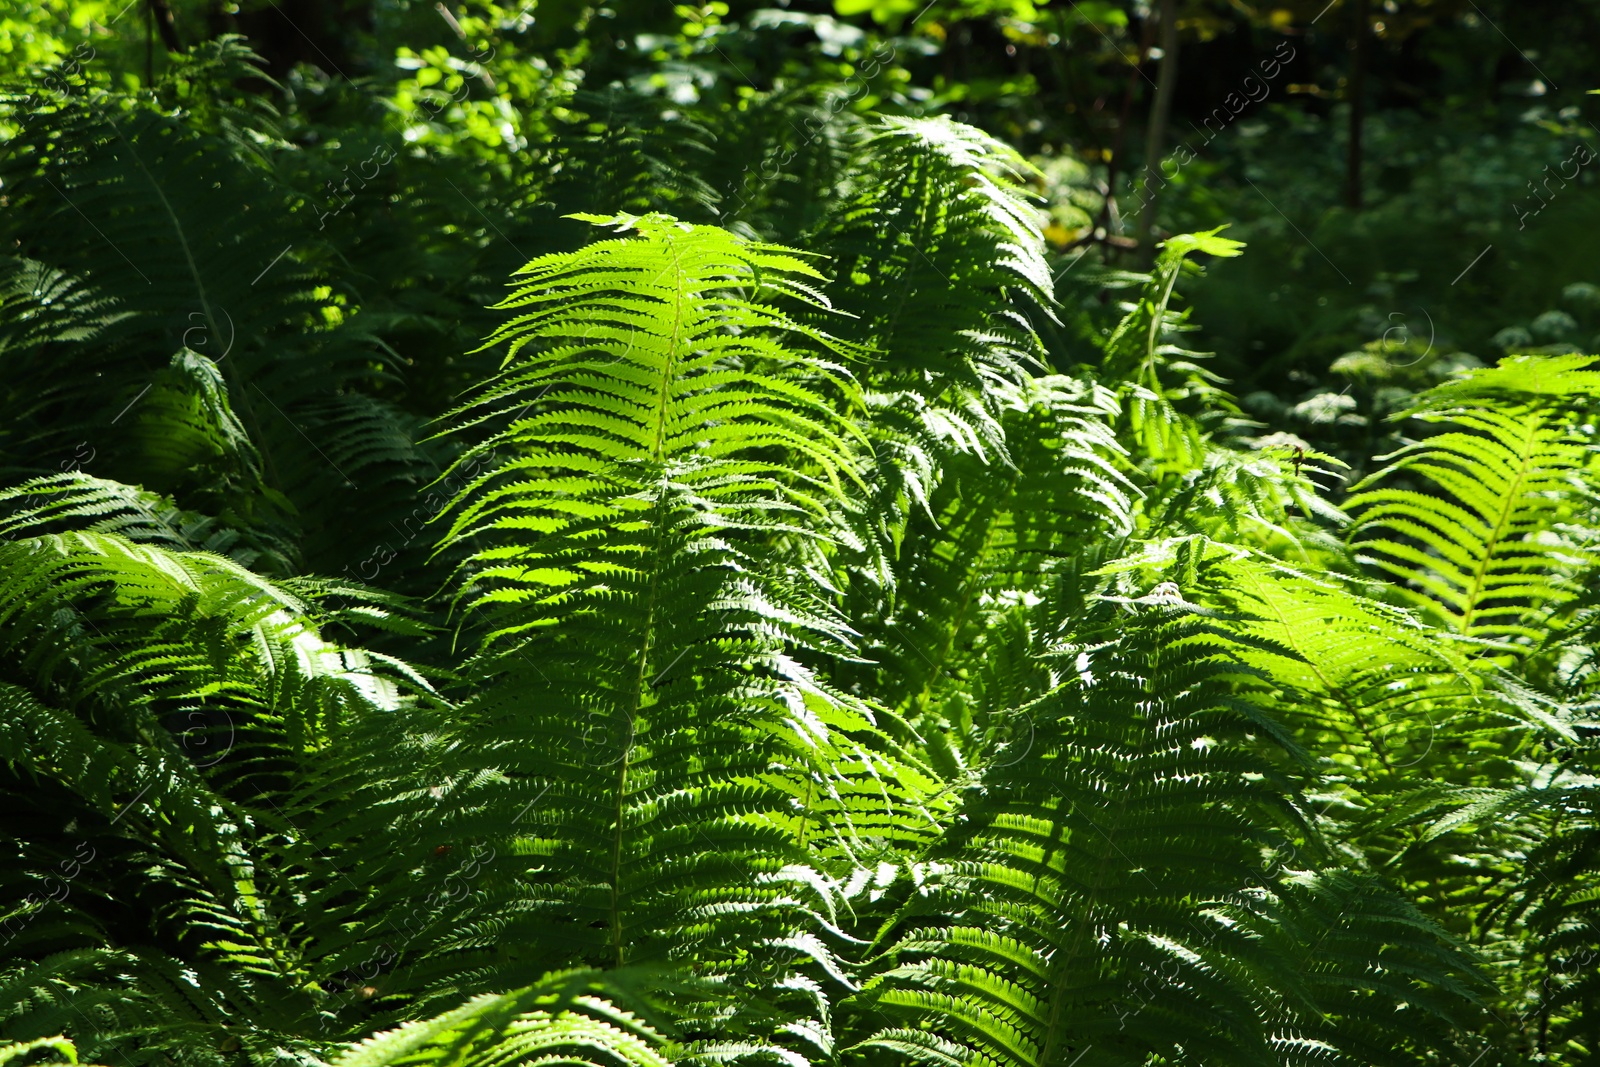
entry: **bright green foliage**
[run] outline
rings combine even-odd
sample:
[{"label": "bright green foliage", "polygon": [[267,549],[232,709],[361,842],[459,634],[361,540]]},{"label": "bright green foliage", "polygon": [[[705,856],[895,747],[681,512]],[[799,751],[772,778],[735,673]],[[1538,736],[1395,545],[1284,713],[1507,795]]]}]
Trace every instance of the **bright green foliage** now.
[{"label": "bright green foliage", "polygon": [[[602,241],[577,253],[549,256],[522,269],[526,282],[500,306],[520,312],[489,340],[510,342],[506,368],[460,416],[476,422],[510,414],[511,426],[465,453],[465,460],[506,447],[515,457],[477,479],[447,536],[462,541],[490,530],[523,532],[505,548],[490,548],[470,558],[467,589],[477,607],[509,605],[517,623],[495,631],[496,639],[536,628],[546,605],[554,622],[570,621],[590,595],[623,593],[650,625],[651,558],[682,551],[716,568],[712,545],[667,549],[656,543],[684,521],[668,517],[682,507],[709,528],[806,535],[805,516],[820,517],[842,502],[848,428],[833,411],[825,394],[851,390],[844,368],[824,359],[840,345],[763,301],[787,295],[823,306],[802,281],[821,276],[785,249],[741,243],[719,229],[687,226],[667,217],[589,220],[639,228],[641,239]],[[612,543],[589,546],[614,528],[625,532]],[[518,357],[530,344],[535,358]],[[646,560],[629,575],[626,564]]]},{"label": "bright green foliage", "polygon": [[1201,355],[1175,344],[1176,336],[1186,330],[1187,313],[1170,310],[1175,288],[1185,269],[1195,269],[1188,257],[1198,252],[1223,257],[1239,256],[1244,245],[1213,232],[1180,236],[1166,242],[1158,256],[1148,284],[1141,289],[1139,298],[1126,306],[1126,315],[1105,341],[1105,371],[1111,380],[1121,382],[1126,396],[1126,418],[1130,432],[1156,471],[1169,474],[1189,471],[1203,463],[1205,422],[1213,422],[1226,411],[1225,394],[1216,387],[1217,377],[1193,361]]},{"label": "bright green foliage", "polygon": [[[75,1047],[72,1042],[62,1038],[42,1038],[0,1046],[0,1064],[7,1064],[15,1060],[26,1058],[36,1063],[61,1062],[75,1064],[79,1062]],[[39,1059],[39,1053],[45,1050],[53,1053],[60,1059],[52,1060]]]},{"label": "bright green foliage", "polygon": [[[1582,533],[1565,529],[1588,504],[1580,476],[1590,466],[1590,446],[1575,424],[1580,413],[1571,408],[1572,399],[1600,397],[1600,372],[1585,369],[1591,360],[1580,356],[1539,360],[1518,356],[1496,368],[1435,389],[1406,415],[1456,428],[1429,437],[1385,458],[1393,462],[1359,486],[1347,504],[1358,516],[1357,545],[1374,564],[1398,577],[1400,594],[1432,613],[1453,633],[1490,642],[1537,643],[1547,632],[1548,617],[1573,597],[1575,580],[1591,565],[1591,547]],[[1419,480],[1434,491],[1386,486],[1361,492],[1366,486],[1403,477]]]},{"label": "bright green foliage", "polygon": [[543,959],[618,966],[692,950],[702,971],[745,981],[803,982],[788,970],[813,961],[838,974],[818,927],[837,922],[838,890],[808,864],[816,850],[851,855],[864,833],[904,833],[927,780],[893,758],[866,708],[829,689],[796,656],[850,647],[849,628],[809,586],[833,514],[844,507],[858,436],[841,416],[855,404],[855,385],[834,358],[848,350],[771,301],[826,308],[805,282],[817,273],[790,252],[660,216],[588,220],[638,232],[530,263],[504,307],[515,314],[494,339],[510,341],[506,367],[456,419],[469,424],[506,419],[506,427],[463,455],[507,454],[457,496],[446,540],[485,545],[467,557],[460,593],[486,621],[490,678],[462,713],[481,727],[477,743],[498,752],[516,804],[529,807],[526,834],[494,869],[533,888],[500,933]]},{"label": "bright green foliage", "polygon": [[659,1052],[661,1037],[638,1017],[601,999],[613,983],[594,973],[572,972],[548,976],[535,986],[508,994],[479,996],[453,1011],[425,1021],[413,1022],[363,1041],[336,1060],[333,1067],[411,1067],[446,1062],[476,1067],[509,1062],[560,1063],[588,1067],[669,1067],[669,1061]]}]

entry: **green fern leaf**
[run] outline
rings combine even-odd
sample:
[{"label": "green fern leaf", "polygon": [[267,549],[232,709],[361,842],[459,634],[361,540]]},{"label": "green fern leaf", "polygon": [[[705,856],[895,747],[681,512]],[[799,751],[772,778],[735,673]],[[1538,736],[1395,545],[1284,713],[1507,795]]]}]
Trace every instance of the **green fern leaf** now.
[{"label": "green fern leaf", "polygon": [[1395,591],[1453,633],[1524,654],[1548,631],[1548,617],[1573,599],[1576,575],[1592,563],[1594,549],[1557,532],[1586,497],[1579,475],[1589,466],[1589,444],[1575,431],[1576,410],[1562,401],[1573,395],[1600,395],[1600,373],[1586,369],[1593,361],[1579,357],[1520,357],[1425,394],[1407,416],[1452,427],[1388,455],[1389,465],[1359,484],[1346,506],[1359,517],[1353,536],[1364,560],[1399,580]]}]

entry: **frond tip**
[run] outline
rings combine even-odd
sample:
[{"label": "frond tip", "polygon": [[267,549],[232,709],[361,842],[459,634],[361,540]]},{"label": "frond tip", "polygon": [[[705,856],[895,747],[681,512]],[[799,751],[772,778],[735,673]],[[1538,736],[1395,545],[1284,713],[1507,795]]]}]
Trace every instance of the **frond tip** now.
[{"label": "frond tip", "polygon": [[608,987],[595,972],[580,971],[548,976],[535,985],[508,994],[479,996],[454,1010],[427,1020],[411,1022],[361,1042],[335,1061],[334,1067],[429,1067],[435,1065],[482,1067],[511,1063],[558,1063],[581,1067],[670,1067],[670,1061],[662,1055],[663,1037],[633,1013],[616,1006],[600,996]]},{"label": "frond tip", "polygon": [[502,372],[457,417],[467,423],[506,421],[505,428],[465,454],[462,464],[487,454],[509,456],[456,497],[446,542],[464,542],[488,531],[531,536],[525,544],[485,549],[470,559],[474,573],[463,592],[475,603],[559,604],[615,587],[614,568],[639,555],[618,543],[605,565],[576,563],[569,553],[604,530],[626,530],[671,486],[715,527],[806,534],[802,516],[823,516],[842,504],[857,432],[838,412],[856,402],[855,384],[841,362],[854,350],[790,315],[782,305],[827,311],[827,302],[807,283],[822,276],[787,248],[744,241],[716,227],[693,226],[662,215],[584,216],[585,222],[634,230],[638,235],[597,242],[578,251],[540,257],[519,270],[518,289],[497,307],[519,311],[485,345],[509,344]]}]

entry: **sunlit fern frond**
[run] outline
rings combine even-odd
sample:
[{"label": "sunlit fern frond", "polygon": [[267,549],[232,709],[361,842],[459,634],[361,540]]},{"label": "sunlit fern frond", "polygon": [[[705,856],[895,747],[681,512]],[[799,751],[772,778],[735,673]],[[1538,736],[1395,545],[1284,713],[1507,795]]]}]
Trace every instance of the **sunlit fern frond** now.
[{"label": "sunlit fern frond", "polygon": [[[1539,752],[1552,717],[1512,691],[1506,677],[1482,670],[1471,644],[1450,638],[1404,610],[1375,600],[1350,579],[1308,574],[1259,554],[1194,537],[1147,544],[1141,553],[1109,567],[1123,579],[1139,576],[1136,585],[1177,590],[1228,616],[1234,629],[1254,642],[1240,649],[1241,660],[1277,687],[1266,703],[1283,726],[1286,740],[1316,764],[1319,832],[1405,883],[1427,887],[1431,894],[1472,895],[1483,885],[1480,863],[1449,842],[1430,843],[1423,832],[1442,790],[1501,787],[1521,779],[1517,762]],[[1491,851],[1502,846],[1486,837],[1482,843]]]},{"label": "sunlit fern frond", "polygon": [[672,1067],[665,1038],[638,1016],[606,999],[629,989],[622,976],[579,971],[546,976],[538,984],[509,993],[476,997],[457,1009],[430,1019],[411,1022],[358,1043],[334,1061],[332,1067],[494,1067],[509,1063],[557,1063],[580,1067]]},{"label": "sunlit fern frond", "polygon": [[1195,329],[1187,323],[1188,311],[1173,311],[1171,305],[1179,278],[1200,272],[1191,256],[1201,253],[1222,257],[1239,256],[1243,243],[1219,236],[1220,229],[1176,236],[1165,241],[1136,299],[1125,306],[1125,315],[1104,342],[1101,369],[1103,382],[1119,391],[1125,406],[1124,426],[1131,450],[1158,480],[1171,480],[1202,464],[1207,438],[1232,407],[1231,399],[1219,386],[1220,378],[1196,361],[1203,355],[1178,345],[1180,336]]},{"label": "sunlit fern frond", "polygon": [[[83,1011],[104,1000],[111,1015],[100,1028],[153,1055],[177,1040],[221,1050],[230,1026],[245,1020],[290,1044],[315,1040],[307,1030],[317,1011],[324,916],[296,914],[308,886],[332,878],[326,854],[282,815],[295,790],[319,783],[320,752],[357,741],[351,726],[398,713],[429,685],[405,663],[326,642],[306,616],[304,601],[224,557],[130,541],[112,532],[41,534],[0,543],[0,694],[6,803],[0,813],[18,851],[1,878],[22,906],[7,916],[8,949],[19,959],[43,960],[100,945],[161,948],[112,962],[59,994]],[[70,1017],[44,1027],[85,1039]],[[376,771],[384,744],[368,741],[366,765]]]},{"label": "sunlit fern frond", "polygon": [[1434,748],[1474,744],[1491,734],[1502,738],[1517,725],[1510,708],[1491,697],[1489,680],[1473,668],[1469,648],[1441,640],[1437,632],[1407,612],[1369,598],[1351,584],[1329,576],[1316,577],[1274,561],[1197,539],[1148,546],[1146,558],[1171,558],[1191,552],[1208,558],[1194,593],[1208,603],[1229,608],[1237,626],[1265,642],[1260,650],[1246,653],[1246,659],[1283,688],[1275,708],[1306,748],[1334,761],[1335,770],[1360,788],[1399,786]]},{"label": "sunlit fern frond", "polygon": [[[837,888],[809,865],[836,863],[894,820],[926,785],[893,759],[865,706],[829,689],[804,661],[824,650],[848,651],[852,634],[807,573],[805,546],[824,543],[851,483],[855,431],[841,418],[856,390],[839,360],[851,350],[782,310],[778,301],[826,310],[810,286],[817,273],[789,251],[659,216],[587,219],[633,233],[528,264],[503,306],[515,314],[492,340],[509,344],[504,368],[456,417],[456,425],[492,429],[463,459],[496,458],[450,505],[445,541],[469,551],[458,596],[487,630],[475,697],[463,708],[482,754],[509,777],[502,801],[481,816],[482,833],[516,834],[489,871],[519,893],[486,918],[517,948],[501,965],[518,974],[550,962],[597,967],[687,957],[740,995],[816,1020],[818,995],[806,982],[848,982],[819,931],[834,924]],[[728,1040],[774,1040],[774,1021],[742,1008],[701,1018],[706,1032]],[[825,1041],[825,1027],[795,1024],[784,1041]]]},{"label": "sunlit fern frond", "polygon": [[9,539],[42,533],[81,530],[119,534],[134,542],[151,543],[174,549],[206,547],[195,543],[186,530],[183,514],[168,500],[155,492],[75,471],[31,480],[0,491],[0,537]]},{"label": "sunlit fern frond", "polygon": [[[0,1046],[0,1067],[19,1059],[32,1063],[63,1063],[76,1064],[80,1062],[76,1046],[63,1036],[37,1038],[26,1041],[8,1043]],[[41,1058],[46,1052],[54,1058]]]},{"label": "sunlit fern frond", "polygon": [[1592,429],[1580,425],[1600,394],[1600,372],[1589,370],[1594,358],[1521,356],[1429,391],[1405,414],[1441,429],[1385,458],[1392,462],[1359,484],[1346,506],[1358,519],[1351,538],[1366,563],[1395,578],[1394,593],[1451,632],[1489,645],[1500,654],[1524,655],[1544,639],[1552,622],[1575,597],[1577,578],[1596,562],[1594,545],[1561,532],[1591,498]]}]

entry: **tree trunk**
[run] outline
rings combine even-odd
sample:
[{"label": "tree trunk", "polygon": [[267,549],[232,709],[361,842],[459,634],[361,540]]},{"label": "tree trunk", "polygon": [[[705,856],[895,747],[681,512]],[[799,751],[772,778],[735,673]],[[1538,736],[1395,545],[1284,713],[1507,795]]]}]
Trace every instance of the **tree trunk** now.
[{"label": "tree trunk", "polygon": [[166,50],[170,53],[182,52],[182,48],[176,32],[173,13],[166,0],[148,0],[148,11]]},{"label": "tree trunk", "polygon": [[1095,228],[1104,229],[1107,235],[1111,234],[1118,176],[1125,161],[1126,149],[1126,135],[1133,99],[1142,70],[1154,41],[1154,24],[1152,19],[1146,19],[1141,27],[1141,36],[1139,54],[1133,68],[1129,73],[1128,80],[1119,111],[1110,156],[1107,162],[1106,195]]},{"label": "tree trunk", "polygon": [[1351,68],[1347,83],[1350,106],[1349,119],[1349,139],[1346,202],[1350,210],[1361,211],[1364,202],[1362,177],[1363,153],[1362,137],[1365,112],[1365,74],[1367,41],[1370,34],[1369,13],[1369,0],[1355,0],[1353,7],[1353,35],[1351,45]]},{"label": "tree trunk", "polygon": [[1140,210],[1137,228],[1138,254],[1141,266],[1148,268],[1153,262],[1152,232],[1159,190],[1165,180],[1161,168],[1161,160],[1165,145],[1166,132],[1176,85],[1178,64],[1177,0],[1161,0],[1159,14],[1162,55],[1159,68],[1157,88],[1148,123],[1145,151],[1145,179],[1147,195]]}]

